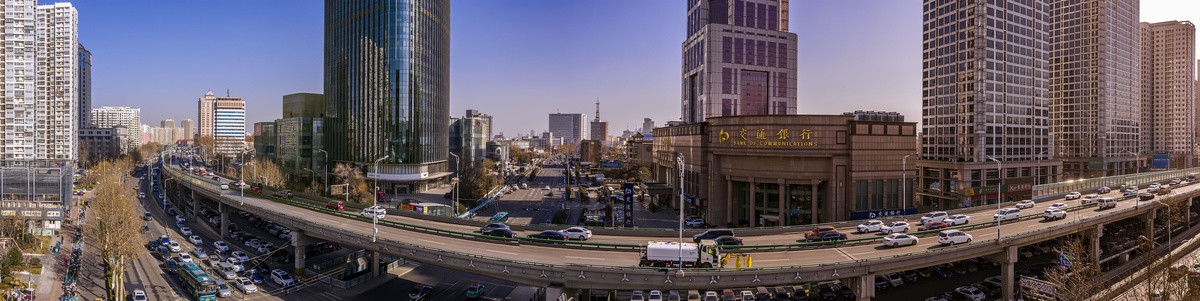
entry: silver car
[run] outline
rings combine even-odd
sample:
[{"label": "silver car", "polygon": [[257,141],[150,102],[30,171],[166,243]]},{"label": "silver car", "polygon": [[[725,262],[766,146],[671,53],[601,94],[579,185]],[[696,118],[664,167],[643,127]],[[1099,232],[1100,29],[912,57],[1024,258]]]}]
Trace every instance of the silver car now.
[{"label": "silver car", "polygon": [[230,297],[232,296],[232,292],[230,288],[224,281],[220,280],[216,280],[216,282],[218,289],[218,297],[227,298],[225,297]]}]

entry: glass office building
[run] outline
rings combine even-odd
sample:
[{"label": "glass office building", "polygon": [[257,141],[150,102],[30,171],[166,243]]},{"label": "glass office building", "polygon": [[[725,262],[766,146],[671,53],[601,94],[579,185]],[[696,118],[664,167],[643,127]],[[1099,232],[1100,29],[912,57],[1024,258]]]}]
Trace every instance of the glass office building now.
[{"label": "glass office building", "polygon": [[[430,184],[447,175],[449,108],[449,68],[450,0],[421,1],[391,0],[326,0],[324,88],[326,113],[325,146],[332,164],[347,163],[363,167],[368,177],[380,180],[380,188],[393,192],[424,191]],[[372,163],[386,156],[376,172]]]}]

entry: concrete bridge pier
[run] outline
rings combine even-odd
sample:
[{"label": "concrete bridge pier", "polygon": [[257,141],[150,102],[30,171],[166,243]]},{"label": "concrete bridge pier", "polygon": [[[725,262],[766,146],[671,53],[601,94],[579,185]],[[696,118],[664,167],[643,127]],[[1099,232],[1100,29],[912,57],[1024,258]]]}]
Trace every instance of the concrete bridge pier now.
[{"label": "concrete bridge pier", "polygon": [[[300,229],[292,229],[291,236],[294,258],[293,257],[294,267],[294,274],[297,276],[304,276],[305,272],[306,256],[305,252],[308,245],[312,243],[314,239],[312,237],[308,236]],[[378,252],[373,252],[373,261],[377,266]]]},{"label": "concrete bridge pier", "polygon": [[195,198],[194,194],[194,190],[191,197],[188,201],[190,201],[192,205],[192,215],[191,219],[194,223],[199,221],[201,219],[198,206],[199,201]]},{"label": "concrete bridge pier", "polygon": [[1191,224],[1191,209],[1192,203],[1195,198],[1188,198],[1186,202],[1181,202],[1184,207],[1183,211],[1184,213],[1185,222],[1187,226],[1187,227],[1184,228],[1190,228]]},{"label": "concrete bridge pier", "polygon": [[1015,277],[1015,264],[1018,260],[1019,257],[1018,246],[1009,246],[1004,248],[1001,252],[987,256],[989,258],[995,260],[1000,264],[1002,287],[1002,299],[1000,300],[1007,301],[1014,300],[1015,290],[1014,275]]},{"label": "concrete bridge pier", "polygon": [[1091,231],[1089,240],[1090,244],[1090,251],[1092,258],[1098,261],[1101,259],[1101,250],[1100,245],[1101,237],[1103,237],[1104,224],[1099,224]]},{"label": "concrete bridge pier", "polygon": [[371,251],[370,256],[370,267],[372,276],[379,276],[384,269],[380,269],[380,265],[381,259],[380,261],[381,253],[378,251]]},{"label": "concrete bridge pier", "polygon": [[1157,209],[1153,209],[1148,211],[1144,216],[1145,230],[1146,230],[1145,235],[1146,237],[1151,239],[1151,240],[1155,239],[1154,232],[1154,224],[1155,222]]},{"label": "concrete bridge pier", "polygon": [[229,219],[229,212],[232,209],[227,209],[223,203],[218,202],[218,209],[220,217],[220,223],[219,236],[223,239],[228,237]]},{"label": "concrete bridge pier", "polygon": [[841,279],[841,281],[854,291],[858,301],[867,301],[872,300],[875,296],[875,274],[869,274],[852,278]]}]

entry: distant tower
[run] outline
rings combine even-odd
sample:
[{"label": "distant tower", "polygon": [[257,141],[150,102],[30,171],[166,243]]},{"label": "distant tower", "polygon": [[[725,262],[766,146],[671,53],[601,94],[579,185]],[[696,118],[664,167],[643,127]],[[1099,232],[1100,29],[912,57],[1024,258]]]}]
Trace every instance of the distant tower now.
[{"label": "distant tower", "polygon": [[590,139],[603,141],[607,139],[608,133],[608,123],[603,121],[599,118],[600,108],[600,103],[597,97],[596,104],[596,114],[594,119],[590,125]]}]

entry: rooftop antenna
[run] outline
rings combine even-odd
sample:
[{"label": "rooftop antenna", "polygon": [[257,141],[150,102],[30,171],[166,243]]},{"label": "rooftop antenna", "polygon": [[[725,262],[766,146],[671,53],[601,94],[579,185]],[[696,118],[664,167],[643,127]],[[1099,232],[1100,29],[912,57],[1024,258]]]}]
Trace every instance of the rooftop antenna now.
[{"label": "rooftop antenna", "polygon": [[598,97],[597,96],[596,103],[596,107],[595,122],[600,122],[600,102]]},{"label": "rooftop antenna", "polygon": [[227,86],[227,97],[231,97],[230,94],[230,90]]}]

